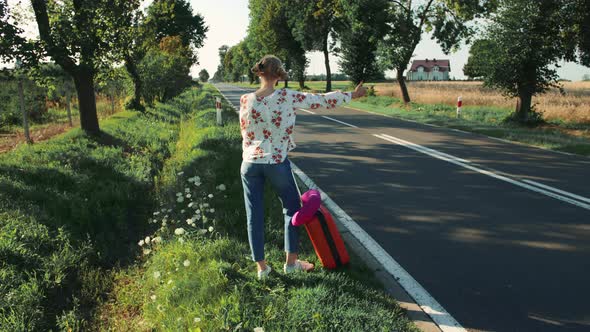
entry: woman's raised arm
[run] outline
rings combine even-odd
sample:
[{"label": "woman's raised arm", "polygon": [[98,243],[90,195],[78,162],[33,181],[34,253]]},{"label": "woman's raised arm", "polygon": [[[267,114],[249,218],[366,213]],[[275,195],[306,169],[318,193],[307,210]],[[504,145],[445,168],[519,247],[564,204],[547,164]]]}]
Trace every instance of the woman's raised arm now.
[{"label": "woman's raised arm", "polygon": [[353,99],[362,97],[367,93],[362,81],[352,92],[341,92],[337,91],[323,94],[309,93],[293,91],[289,91],[290,95],[285,97],[292,98],[293,107],[298,108],[309,108],[314,109],[322,107],[329,109],[331,109],[344,103],[348,103]]}]

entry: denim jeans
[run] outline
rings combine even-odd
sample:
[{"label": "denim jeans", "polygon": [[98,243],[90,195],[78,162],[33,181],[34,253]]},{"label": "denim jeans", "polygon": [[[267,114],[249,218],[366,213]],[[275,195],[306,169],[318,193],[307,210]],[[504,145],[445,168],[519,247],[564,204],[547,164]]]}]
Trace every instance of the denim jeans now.
[{"label": "denim jeans", "polygon": [[285,251],[291,253],[297,253],[299,236],[298,231],[298,227],[291,225],[291,219],[294,214],[301,206],[300,197],[293,178],[290,161],[286,158],[281,164],[264,164],[247,162],[243,161],[240,170],[244,193],[244,197],[247,220],[247,226],[249,242],[252,254],[253,261],[260,261],[265,259],[264,252],[264,188],[265,180],[268,179],[273,188],[279,196],[283,207],[284,221],[284,241]]}]

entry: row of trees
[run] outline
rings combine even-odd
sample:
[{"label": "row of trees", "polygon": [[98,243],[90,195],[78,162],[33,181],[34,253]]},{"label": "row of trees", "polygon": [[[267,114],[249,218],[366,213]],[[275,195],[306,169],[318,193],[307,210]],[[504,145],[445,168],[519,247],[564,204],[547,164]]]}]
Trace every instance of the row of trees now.
[{"label": "row of trees", "polygon": [[192,65],[198,63],[196,50],[202,47],[207,29],[202,16],[193,13],[187,0],[154,0],[144,13],[140,8],[141,0],[71,0],[59,1],[33,0],[31,2],[39,32],[39,39],[32,40],[24,38],[22,28],[17,25],[14,16],[9,10],[7,0],[0,0],[0,47],[0,60],[8,61],[17,60],[28,70],[38,68],[47,57],[51,58],[72,79],[77,95],[81,126],[87,133],[97,135],[100,131],[96,109],[95,92],[97,88],[97,78],[104,72],[107,80],[115,78],[121,71],[117,69],[122,66],[133,83],[133,96],[128,104],[131,109],[143,110],[142,99],[147,103],[172,97],[192,82],[189,73]]},{"label": "row of trees", "polygon": [[321,51],[324,55],[326,70],[326,92],[331,90],[330,54],[338,54],[341,70],[355,83],[383,78],[383,70],[394,70],[405,103],[411,102],[404,74],[424,33],[429,32],[446,54],[476,40],[467,69],[480,68],[484,73],[476,76],[485,76],[487,85],[501,89],[507,94],[518,98],[517,120],[526,122],[530,113],[532,96],[556,84],[557,76],[554,67],[560,60],[576,61],[585,64],[589,62],[590,37],[588,0],[423,0],[249,0],[250,20],[247,37],[235,46],[224,46],[219,49],[220,62],[213,80],[235,81],[246,74],[253,81],[249,68],[264,54],[272,53],[282,58],[290,74],[303,88],[307,63],[306,51]]}]

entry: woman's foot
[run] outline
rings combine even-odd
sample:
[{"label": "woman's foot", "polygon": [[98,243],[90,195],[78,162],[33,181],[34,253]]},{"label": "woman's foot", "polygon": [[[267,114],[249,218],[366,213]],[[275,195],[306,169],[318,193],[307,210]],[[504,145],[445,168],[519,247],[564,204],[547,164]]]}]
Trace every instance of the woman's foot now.
[{"label": "woman's foot", "polygon": [[266,269],[262,270],[258,270],[258,279],[261,280],[267,278],[272,270],[272,268],[268,265],[267,264]]},{"label": "woman's foot", "polygon": [[304,261],[296,260],[294,264],[290,265],[284,264],[284,272],[287,273],[291,273],[301,271],[306,272],[310,271],[314,269],[314,264]]}]

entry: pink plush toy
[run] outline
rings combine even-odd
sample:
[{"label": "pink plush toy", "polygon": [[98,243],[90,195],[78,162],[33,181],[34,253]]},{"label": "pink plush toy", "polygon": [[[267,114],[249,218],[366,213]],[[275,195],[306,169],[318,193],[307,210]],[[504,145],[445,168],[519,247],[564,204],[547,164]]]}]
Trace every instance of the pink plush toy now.
[{"label": "pink plush toy", "polygon": [[310,189],[301,196],[302,205],[301,209],[296,212],[293,217],[291,223],[295,226],[300,226],[308,223],[313,220],[314,215],[320,207],[321,201],[321,195],[319,191],[314,189]]}]

